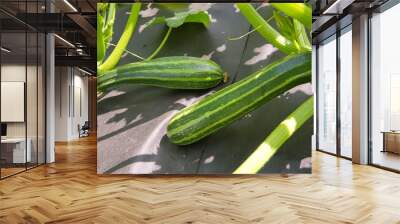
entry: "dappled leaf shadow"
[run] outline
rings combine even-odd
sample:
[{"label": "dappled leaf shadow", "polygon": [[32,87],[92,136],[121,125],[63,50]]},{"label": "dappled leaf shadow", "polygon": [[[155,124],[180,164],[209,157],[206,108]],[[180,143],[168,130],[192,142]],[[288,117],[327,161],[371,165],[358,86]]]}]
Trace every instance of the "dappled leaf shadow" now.
[{"label": "dappled leaf shadow", "polygon": [[[100,133],[98,137],[99,142],[125,131],[133,127],[138,126],[159,116],[169,111],[175,110],[179,110],[187,106],[179,103],[179,100],[183,98],[199,97],[205,91],[180,91],[164,89],[155,87],[141,86],[130,86],[122,86],[113,91],[118,90],[118,94],[116,93],[112,96],[106,97],[98,102],[98,117],[107,113],[112,113],[112,116],[100,121],[104,124],[111,124],[121,122],[123,122],[123,127],[119,128],[116,130],[109,131],[104,135]],[[156,100],[161,98],[164,100]]]},{"label": "dappled leaf shadow", "polygon": [[[160,141],[153,144],[157,147],[155,151],[149,148],[142,152],[124,160],[106,171],[106,173],[133,173],[137,174],[146,173],[181,174],[192,174],[196,173],[205,174],[228,174],[233,172],[257,147],[275,127],[293,110],[309,96],[300,91],[297,92],[284,94],[238,121],[205,138],[194,144],[187,146],[178,146],[171,143],[165,133],[161,133],[162,139],[156,138],[153,141]],[[310,169],[300,169],[300,164],[301,160],[310,155],[310,151],[311,145],[305,148],[302,136],[311,136],[312,128],[312,119],[311,119],[285,143],[264,167],[258,173],[299,173],[310,172]],[[153,169],[149,170],[147,163],[151,163]],[[288,114],[280,113],[284,108]],[[266,114],[270,114],[266,120]]]},{"label": "dappled leaf shadow", "polygon": [[[125,160],[106,170],[105,173],[131,173],[140,174],[144,173],[167,174],[191,174],[196,173],[200,159],[201,152],[201,148],[204,142],[200,142],[187,146],[178,146],[171,143],[165,134],[160,141],[157,147],[156,153],[150,154],[146,154],[149,152],[145,152],[142,154],[133,156]],[[151,163],[152,169],[153,170],[145,169],[145,163]]]}]

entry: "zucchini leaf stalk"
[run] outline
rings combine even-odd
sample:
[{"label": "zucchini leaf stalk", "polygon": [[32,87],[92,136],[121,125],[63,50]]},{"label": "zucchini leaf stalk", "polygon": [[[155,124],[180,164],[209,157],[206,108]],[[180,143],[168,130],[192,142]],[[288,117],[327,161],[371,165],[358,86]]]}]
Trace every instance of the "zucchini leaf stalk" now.
[{"label": "zucchini leaf stalk", "polygon": [[297,20],[295,19],[293,19],[294,28],[295,38],[297,43],[299,44],[302,51],[312,51],[312,47],[304,25]]},{"label": "zucchini leaf stalk", "polygon": [[272,6],[278,10],[295,19],[296,19],[306,26],[307,29],[310,30],[312,29],[312,12],[311,8],[307,5],[303,3],[271,3]]},{"label": "zucchini leaf stalk", "polygon": [[104,25],[104,18],[100,11],[100,9],[97,13],[97,28],[98,26],[97,33],[97,65],[99,66],[104,58],[106,46],[105,45],[103,33],[102,28]]},{"label": "zucchini leaf stalk", "polygon": [[172,29],[173,28],[169,27],[167,32],[164,37],[162,41],[158,47],[146,60],[150,60],[154,58],[161,50],[167,41],[169,37],[172,30]]},{"label": "zucchini leaf stalk", "polygon": [[154,58],[161,50],[167,41],[170,35],[173,28],[177,28],[187,23],[198,23],[202,24],[206,27],[208,27],[210,23],[211,23],[209,14],[205,11],[187,11],[185,12],[178,12],[173,15],[175,16],[169,17],[167,18],[163,16],[159,17],[156,17],[152,19],[145,24],[144,25],[144,29],[145,29],[152,26],[156,24],[165,24],[168,28],[168,30],[159,46],[146,60],[150,60]]},{"label": "zucchini leaf stalk", "polygon": [[116,9],[116,3],[109,3],[109,5],[107,13],[107,17],[105,21],[103,29],[104,39],[105,44],[107,49],[108,44],[110,41],[112,37],[113,33],[113,28],[115,19]]},{"label": "zucchini leaf stalk", "polygon": [[256,150],[234,171],[234,174],[256,174],[259,170],[263,168],[277,151],[298,129],[309,119],[313,116],[313,97],[311,97],[303,103],[284,120],[275,128]]},{"label": "zucchini leaf stalk", "polygon": [[111,39],[113,34],[113,28],[115,19],[116,7],[116,3],[99,3],[98,7],[97,18],[97,66],[101,65],[101,63],[102,63]]},{"label": "zucchini leaf stalk", "polygon": [[132,6],[128,20],[125,27],[124,31],[119,40],[116,46],[108,58],[106,59],[104,63],[99,66],[98,67],[98,71],[99,75],[103,74],[105,71],[113,69],[118,63],[128,44],[135,29],[137,23],[140,10],[141,6],[141,3],[134,3]]},{"label": "zucchini leaf stalk", "polygon": [[264,19],[256,10],[250,3],[237,3],[236,5],[239,9],[241,13],[248,21],[254,28],[257,28],[257,30],[261,35],[266,40],[277,48],[281,51],[287,54],[298,53],[300,50],[298,46],[292,41],[288,39],[276,30],[270,25]]}]

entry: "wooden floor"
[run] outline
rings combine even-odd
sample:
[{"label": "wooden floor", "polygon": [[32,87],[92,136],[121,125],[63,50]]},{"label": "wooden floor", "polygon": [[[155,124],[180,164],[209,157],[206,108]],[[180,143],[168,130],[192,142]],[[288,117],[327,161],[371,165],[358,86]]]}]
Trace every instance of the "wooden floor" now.
[{"label": "wooden floor", "polygon": [[6,168],[1,168],[1,173],[2,177],[6,177],[17,173],[22,172],[26,170],[25,167],[21,168],[8,167]]},{"label": "wooden floor", "polygon": [[372,167],[353,165],[348,161],[320,153],[313,153],[313,175],[282,175],[227,177],[176,177],[100,176],[96,175],[96,142],[94,138],[87,138],[81,141],[57,145],[57,163],[37,168],[0,181],[0,223],[146,223],[316,223],[400,223],[400,175]]}]

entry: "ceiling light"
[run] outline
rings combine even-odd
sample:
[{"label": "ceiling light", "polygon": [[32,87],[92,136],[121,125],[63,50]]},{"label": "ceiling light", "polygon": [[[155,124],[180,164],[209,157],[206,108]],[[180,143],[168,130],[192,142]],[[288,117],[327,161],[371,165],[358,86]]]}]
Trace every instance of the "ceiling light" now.
[{"label": "ceiling light", "polygon": [[62,41],[66,44],[73,48],[75,48],[75,45],[74,45],[65,39],[60,36],[56,34],[53,35],[58,38],[58,39]]},{"label": "ceiling light", "polygon": [[356,0],[337,0],[327,8],[322,14],[325,15],[335,15],[342,14],[344,9],[346,8],[354,2]]},{"label": "ceiling light", "polygon": [[0,47],[1,51],[3,51],[7,53],[10,53],[12,51],[4,47],[1,47],[1,49]]},{"label": "ceiling light", "polygon": [[336,0],[333,4],[328,7],[322,14],[331,14],[332,12],[332,10],[338,9],[335,7],[337,7],[340,1],[341,0]]},{"label": "ceiling light", "polygon": [[74,12],[78,12],[78,10],[67,0],[63,0],[65,4],[67,4]]},{"label": "ceiling light", "polygon": [[82,69],[78,67],[77,66],[78,70],[79,70],[84,73],[90,76],[93,75],[87,71]]}]

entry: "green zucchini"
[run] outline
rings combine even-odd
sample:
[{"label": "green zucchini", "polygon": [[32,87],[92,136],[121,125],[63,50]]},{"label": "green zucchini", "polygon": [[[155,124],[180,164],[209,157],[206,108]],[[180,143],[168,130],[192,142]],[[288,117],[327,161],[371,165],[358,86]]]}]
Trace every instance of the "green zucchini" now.
[{"label": "green zucchini", "polygon": [[187,145],[195,142],[205,137],[240,118],[277,96],[294,87],[300,84],[306,83],[311,81],[311,52],[288,56],[269,65],[261,70],[250,75],[244,79],[229,86],[211,95],[184,109],[174,116],[169,123],[167,129],[167,135],[171,142],[180,145]]},{"label": "green zucchini", "polygon": [[210,60],[200,58],[183,56],[176,56],[170,57],[159,58],[147,61],[137,62],[128,64],[118,67],[99,76],[97,86],[100,91],[122,83],[134,83],[174,89],[205,89],[213,87],[220,83],[224,77],[222,70],[216,63]]}]

